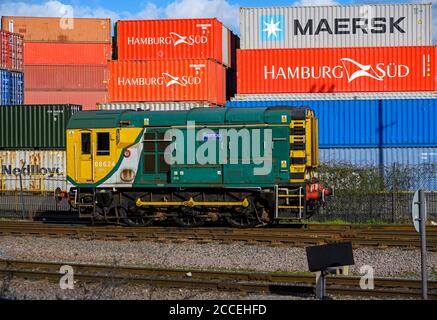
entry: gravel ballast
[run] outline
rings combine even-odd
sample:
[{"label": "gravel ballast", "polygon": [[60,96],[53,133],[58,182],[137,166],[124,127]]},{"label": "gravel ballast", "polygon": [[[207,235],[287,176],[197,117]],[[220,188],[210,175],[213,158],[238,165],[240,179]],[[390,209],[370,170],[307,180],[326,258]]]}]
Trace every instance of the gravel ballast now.
[{"label": "gravel ballast", "polygon": [[[300,247],[257,245],[249,245],[242,243],[223,244],[215,243],[200,244],[195,242],[175,243],[165,243],[146,241],[118,241],[57,238],[44,238],[27,236],[23,237],[3,236],[0,240],[0,259],[10,259],[80,263],[90,263],[163,267],[167,268],[176,267],[218,269],[303,272],[307,271],[307,265],[305,249]],[[420,251],[416,249],[394,248],[385,249],[365,248],[358,248],[354,250],[355,265],[350,268],[351,274],[359,274],[361,266],[372,266],[376,277],[404,277],[417,278],[420,274]],[[428,252],[428,266],[430,279],[437,279],[437,252]]]}]

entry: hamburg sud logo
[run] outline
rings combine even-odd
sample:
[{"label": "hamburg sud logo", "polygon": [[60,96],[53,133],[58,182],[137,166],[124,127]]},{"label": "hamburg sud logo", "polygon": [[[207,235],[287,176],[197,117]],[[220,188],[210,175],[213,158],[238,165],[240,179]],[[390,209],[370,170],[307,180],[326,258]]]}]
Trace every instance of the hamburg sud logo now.
[{"label": "hamburg sud logo", "polygon": [[154,77],[137,77],[133,78],[127,77],[118,77],[118,86],[164,86],[167,88],[171,87],[176,86],[186,87],[192,85],[199,85],[201,82],[201,78],[202,70],[207,66],[204,64],[189,64],[190,70],[194,70],[193,74],[179,75],[173,74],[169,72],[162,72],[160,76]]},{"label": "hamburg sud logo", "polygon": [[155,37],[128,37],[127,40],[128,45],[172,45],[175,47],[184,45],[189,46],[193,46],[197,44],[204,44],[208,42],[208,36],[210,32],[212,25],[207,23],[201,24],[196,24],[196,28],[200,31],[194,34],[181,34],[177,32],[169,32],[168,35]]},{"label": "hamburg sud logo", "polygon": [[[347,77],[349,83],[359,78],[365,77],[373,79],[377,81],[382,81],[386,78],[406,78],[411,72],[410,67],[404,64],[399,64],[394,62],[386,63],[365,64],[348,57],[339,58],[339,64],[332,66],[325,65],[321,66],[296,66],[278,67],[274,65],[268,66],[264,65],[264,80],[270,79],[274,80],[281,79],[339,79]],[[423,55],[423,77],[431,77],[431,72],[430,55]]]},{"label": "hamburg sud logo", "polygon": [[370,64],[362,64],[350,58],[341,58],[340,60],[343,66],[347,76],[349,83],[358,78],[362,77],[366,77],[371,78],[378,81],[383,81],[386,76],[390,78],[398,77],[401,78],[408,76],[410,72],[410,70],[408,66],[400,64],[396,65],[393,63],[386,66],[385,64],[381,63],[376,64],[375,68]]},{"label": "hamburg sud logo", "polygon": [[262,15],[260,18],[260,37],[261,41],[283,41],[284,37],[285,20],[283,15]]},{"label": "hamburg sud logo", "polygon": [[384,77],[384,73],[378,74],[374,69],[372,65],[365,65],[358,62],[350,58],[342,58],[340,60],[343,65],[347,75],[349,83],[356,79],[360,77],[367,77],[372,78],[379,81],[382,81]]}]

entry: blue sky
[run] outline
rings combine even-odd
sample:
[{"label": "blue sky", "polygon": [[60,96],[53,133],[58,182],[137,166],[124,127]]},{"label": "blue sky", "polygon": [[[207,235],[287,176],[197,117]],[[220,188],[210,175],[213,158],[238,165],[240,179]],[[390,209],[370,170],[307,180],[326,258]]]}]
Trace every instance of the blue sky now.
[{"label": "blue sky", "polygon": [[437,39],[437,0],[401,0],[397,1],[387,0],[284,0],[17,0],[16,0],[0,0],[0,15],[54,16],[75,17],[108,17],[115,21],[121,19],[145,19],[168,18],[205,17],[217,17],[236,32],[239,33],[238,27],[239,23],[239,7],[277,6],[304,5],[362,4],[388,3],[433,3],[433,23],[434,39]]}]

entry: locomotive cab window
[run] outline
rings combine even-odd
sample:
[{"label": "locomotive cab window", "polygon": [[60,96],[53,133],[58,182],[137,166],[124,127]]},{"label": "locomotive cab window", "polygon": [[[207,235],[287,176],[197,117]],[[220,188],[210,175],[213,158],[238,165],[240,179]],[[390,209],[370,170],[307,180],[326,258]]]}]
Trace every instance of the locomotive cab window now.
[{"label": "locomotive cab window", "polygon": [[105,132],[101,133],[97,133],[97,155],[103,156],[108,155],[110,155],[110,135],[108,132]]},{"label": "locomotive cab window", "polygon": [[91,144],[90,142],[91,138],[91,134],[89,133],[82,133],[81,136],[81,148],[82,154],[91,154]]}]

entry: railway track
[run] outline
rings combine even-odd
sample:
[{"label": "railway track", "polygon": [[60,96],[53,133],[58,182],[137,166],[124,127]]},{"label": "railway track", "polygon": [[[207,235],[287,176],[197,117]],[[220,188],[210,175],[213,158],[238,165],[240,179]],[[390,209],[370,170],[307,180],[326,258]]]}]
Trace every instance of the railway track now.
[{"label": "railway track", "polygon": [[[74,271],[74,280],[81,282],[101,282],[110,281],[113,285],[128,284],[135,284],[148,285],[156,287],[203,289],[212,290],[233,291],[245,293],[264,293],[284,295],[294,295],[313,296],[315,277],[311,275],[288,274],[257,272],[218,271],[205,270],[153,268],[111,265],[81,264],[54,262],[21,261],[15,260],[0,260],[0,277],[12,277],[36,280],[46,279],[59,282],[61,275],[59,271],[61,267],[66,264],[72,267]],[[419,280],[379,278],[374,279],[374,290],[362,290],[359,285],[360,277],[331,276],[327,277],[327,293],[334,295],[389,297],[420,298],[420,288],[421,284]],[[437,281],[429,281],[429,299],[437,299]]]},{"label": "railway track", "polygon": [[[366,246],[385,248],[390,247],[420,247],[419,237],[411,225],[346,225],[312,224],[283,228],[259,228],[241,229],[222,227],[187,228],[169,227],[156,227],[135,228],[115,226],[99,226],[68,224],[48,224],[39,222],[19,221],[1,221],[0,226],[0,235],[26,235],[46,237],[60,237],[114,240],[147,240],[167,242],[182,242],[187,241],[210,242],[218,241],[226,243],[240,241],[250,244],[262,244],[283,245],[304,246],[343,241],[351,241],[355,247]],[[428,250],[437,251],[437,226],[427,226],[427,240]]]}]

